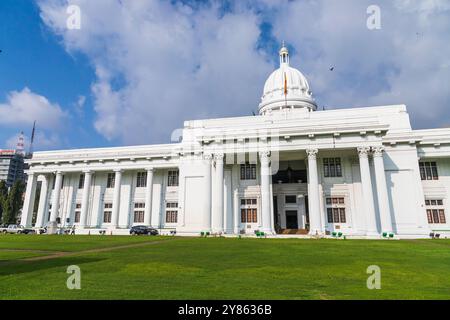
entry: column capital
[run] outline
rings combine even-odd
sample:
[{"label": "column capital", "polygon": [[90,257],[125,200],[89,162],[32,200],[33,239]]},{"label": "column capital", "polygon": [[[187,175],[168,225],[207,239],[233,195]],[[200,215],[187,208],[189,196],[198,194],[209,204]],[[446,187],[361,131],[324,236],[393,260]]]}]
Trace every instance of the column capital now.
[{"label": "column capital", "polygon": [[306,152],[309,160],[316,160],[317,155],[318,151],[318,149],[316,148],[308,148],[310,149],[306,149]]},{"label": "column capital", "polygon": [[112,170],[116,173],[122,173],[124,170],[120,168],[117,168]]},{"label": "column capital", "polygon": [[223,161],[224,157],[224,154],[222,153],[217,153],[214,155],[214,159],[217,161]]},{"label": "column capital", "polygon": [[64,173],[61,171],[57,171],[56,170],[55,175],[61,175]]},{"label": "column capital", "polygon": [[85,174],[92,174],[93,173],[92,170],[88,169],[84,170],[82,170],[82,173]]},{"label": "column capital", "polygon": [[144,169],[148,172],[154,172],[154,168],[152,167],[148,167]]},{"label": "column capital", "polygon": [[367,158],[369,154],[370,150],[370,148],[368,147],[358,147],[357,150],[360,158]]},{"label": "column capital", "polygon": [[268,151],[262,151],[264,152],[260,152],[259,154],[261,161],[269,161],[270,156],[270,152]]},{"label": "column capital", "polygon": [[203,156],[204,159],[207,160],[211,160],[213,159],[213,155],[210,153],[204,153]]},{"label": "column capital", "polygon": [[377,147],[372,147],[373,156],[376,157],[383,157],[383,154],[385,150],[385,147],[383,146],[375,146]]}]

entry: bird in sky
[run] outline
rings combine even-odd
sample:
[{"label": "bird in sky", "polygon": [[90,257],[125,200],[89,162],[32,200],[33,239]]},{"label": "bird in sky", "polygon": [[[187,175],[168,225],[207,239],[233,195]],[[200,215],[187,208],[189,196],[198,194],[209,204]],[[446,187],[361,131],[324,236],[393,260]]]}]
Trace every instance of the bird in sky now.
[{"label": "bird in sky", "polygon": [[329,70],[331,71],[334,71],[334,67],[335,68],[333,65],[332,68],[331,66]]}]

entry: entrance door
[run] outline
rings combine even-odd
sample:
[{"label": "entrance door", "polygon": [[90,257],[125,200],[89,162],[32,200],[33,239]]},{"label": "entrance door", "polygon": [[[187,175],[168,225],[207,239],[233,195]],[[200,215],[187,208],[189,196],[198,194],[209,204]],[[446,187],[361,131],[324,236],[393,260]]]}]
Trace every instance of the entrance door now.
[{"label": "entrance door", "polygon": [[297,211],[292,210],[288,210],[287,212],[286,210],[286,229],[298,229],[298,218]]}]

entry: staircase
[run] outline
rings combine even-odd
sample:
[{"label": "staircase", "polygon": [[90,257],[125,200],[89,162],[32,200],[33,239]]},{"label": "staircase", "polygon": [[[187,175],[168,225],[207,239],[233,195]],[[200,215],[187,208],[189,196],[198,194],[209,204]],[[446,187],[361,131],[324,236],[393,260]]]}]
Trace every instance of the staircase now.
[{"label": "staircase", "polygon": [[310,230],[304,229],[281,229],[280,234],[285,235],[308,235],[309,231]]}]

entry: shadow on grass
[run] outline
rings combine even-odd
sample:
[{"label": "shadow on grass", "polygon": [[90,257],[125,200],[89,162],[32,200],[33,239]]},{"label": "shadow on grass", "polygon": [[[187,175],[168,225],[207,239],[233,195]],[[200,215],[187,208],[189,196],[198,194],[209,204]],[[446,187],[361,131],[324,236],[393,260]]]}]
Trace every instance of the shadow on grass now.
[{"label": "shadow on grass", "polygon": [[79,266],[83,264],[97,262],[101,261],[106,259],[97,258],[77,257],[61,257],[61,258],[45,260],[35,261],[6,260],[0,260],[0,276],[14,275],[19,274],[32,272],[62,267],[66,267],[72,265],[77,265]]}]

